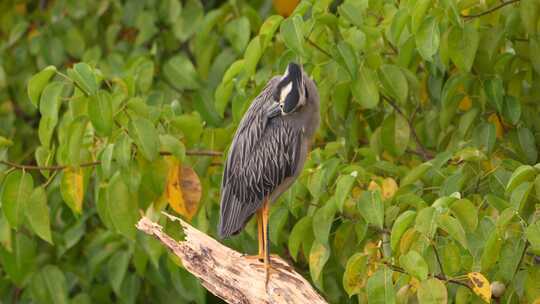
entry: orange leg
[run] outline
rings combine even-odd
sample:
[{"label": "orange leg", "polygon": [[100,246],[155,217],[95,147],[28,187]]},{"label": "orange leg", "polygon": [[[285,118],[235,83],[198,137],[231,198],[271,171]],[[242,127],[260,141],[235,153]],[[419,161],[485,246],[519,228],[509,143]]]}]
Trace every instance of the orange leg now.
[{"label": "orange leg", "polygon": [[260,261],[264,261],[264,251],[265,241],[263,233],[263,219],[262,217],[263,213],[262,209],[261,209],[256,212],[258,229],[258,254],[252,256],[248,255],[244,256],[249,259],[256,259]]},{"label": "orange leg", "polygon": [[265,286],[266,288],[269,280],[269,273],[271,268],[270,261],[270,248],[268,228],[269,224],[268,222],[269,214],[269,202],[266,198],[263,203],[262,212],[263,235],[264,241],[264,255],[265,277]]}]

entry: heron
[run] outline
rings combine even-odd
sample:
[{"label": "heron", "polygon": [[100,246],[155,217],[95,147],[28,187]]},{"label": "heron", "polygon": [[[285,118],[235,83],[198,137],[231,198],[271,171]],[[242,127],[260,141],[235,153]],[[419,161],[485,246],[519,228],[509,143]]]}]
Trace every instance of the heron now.
[{"label": "heron", "polygon": [[319,125],[319,94],[315,83],[304,71],[301,65],[290,62],[283,75],[273,77],[251,104],[241,120],[232,141],[224,168],[221,187],[220,218],[218,229],[219,236],[223,239],[239,233],[255,213],[258,225],[258,255],[249,257],[264,261],[265,277],[265,286],[267,286],[271,267],[270,260],[269,227],[269,206],[293,184],[302,170],[310,147],[311,140]]}]

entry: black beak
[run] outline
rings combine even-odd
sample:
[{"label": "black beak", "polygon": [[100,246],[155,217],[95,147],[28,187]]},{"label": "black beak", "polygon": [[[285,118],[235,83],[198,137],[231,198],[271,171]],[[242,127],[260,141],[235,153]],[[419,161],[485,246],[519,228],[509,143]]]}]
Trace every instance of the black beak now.
[{"label": "black beak", "polygon": [[286,74],[289,79],[298,84],[301,83],[302,77],[302,69],[300,65],[293,62],[292,62],[288,65]]}]

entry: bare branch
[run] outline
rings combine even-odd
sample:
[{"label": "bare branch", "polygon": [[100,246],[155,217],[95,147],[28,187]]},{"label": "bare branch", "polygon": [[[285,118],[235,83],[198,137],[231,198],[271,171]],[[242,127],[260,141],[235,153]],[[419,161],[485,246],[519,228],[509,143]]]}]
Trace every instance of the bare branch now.
[{"label": "bare branch", "polygon": [[[15,163],[5,160],[0,160],[0,164],[3,164],[12,168],[23,170],[36,170],[53,171],[57,171],[65,169],[74,166],[66,165],[39,166],[35,165],[24,165]],[[188,150],[185,155],[192,156],[209,156],[211,157],[216,156],[220,156],[223,154],[221,151],[203,150]],[[97,161],[88,162],[79,164],[78,167],[92,167],[101,164],[101,161],[97,160]],[[161,151],[160,155],[164,156],[165,155],[171,155],[171,152]]]},{"label": "bare branch", "polygon": [[281,258],[272,256],[272,267],[267,288],[265,288],[265,281],[264,264],[256,259],[247,257],[236,251],[224,246],[212,238],[176,217],[166,214],[169,219],[180,222],[186,236],[185,240],[178,242],[167,235],[159,224],[155,223],[144,217],[137,224],[138,229],[157,238],[161,243],[181,259],[183,266],[201,281],[202,285],[212,293],[229,303],[251,303],[255,304],[264,303],[299,303],[322,304],[327,303],[312,287],[308,282]]},{"label": "bare branch", "polygon": [[521,0],[511,0],[502,3],[492,8],[480,13],[471,15],[461,15],[462,18],[467,19],[471,19],[481,17],[485,15],[489,14],[502,8],[508,5],[519,2]]}]

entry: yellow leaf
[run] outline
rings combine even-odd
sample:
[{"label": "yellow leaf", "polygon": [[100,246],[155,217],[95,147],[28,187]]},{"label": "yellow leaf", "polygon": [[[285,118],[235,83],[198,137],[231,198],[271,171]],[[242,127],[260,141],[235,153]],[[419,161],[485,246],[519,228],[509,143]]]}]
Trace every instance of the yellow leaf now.
[{"label": "yellow leaf", "polygon": [[373,191],[377,190],[381,191],[381,187],[374,181],[373,180],[369,182],[368,189],[369,191]]},{"label": "yellow leaf", "polygon": [[461,101],[460,102],[458,108],[459,106],[459,110],[464,111],[468,111],[472,106],[472,102],[469,96],[465,95]]},{"label": "yellow leaf", "polygon": [[400,253],[404,253],[408,252],[414,241],[418,240],[418,232],[412,227],[405,231],[406,232],[402,235],[399,246],[399,251]]},{"label": "yellow leaf", "polygon": [[409,283],[411,287],[411,289],[413,293],[416,292],[420,285],[420,281],[417,278],[413,277],[412,277],[410,281],[409,282]]},{"label": "yellow leaf", "polygon": [[466,274],[469,279],[471,283],[473,292],[476,294],[483,300],[487,303],[490,303],[491,295],[491,290],[490,283],[481,273],[477,272],[473,272]]},{"label": "yellow leaf", "polygon": [[355,186],[352,190],[352,198],[356,199],[360,197],[360,196],[363,192],[363,189],[359,188],[361,187]]},{"label": "yellow leaf", "polygon": [[500,139],[502,138],[504,134],[504,130],[501,122],[498,116],[494,113],[489,116],[488,121],[494,124],[496,128],[496,136],[499,140]]},{"label": "yellow leaf", "polygon": [[170,205],[174,211],[190,220],[195,214],[198,208],[202,193],[200,181],[197,175],[193,169],[189,167],[181,165],[177,160],[168,157],[169,167],[165,196]]},{"label": "yellow leaf", "polygon": [[63,174],[61,184],[61,194],[63,198],[66,203],[74,212],[78,213],[82,213],[82,208],[84,193],[84,186],[83,173],[82,168],[65,168]]},{"label": "yellow leaf", "polygon": [[389,177],[390,178],[385,178],[382,183],[382,195],[384,199],[387,199],[392,198],[397,191],[398,190],[398,186],[395,180],[394,179]]}]

